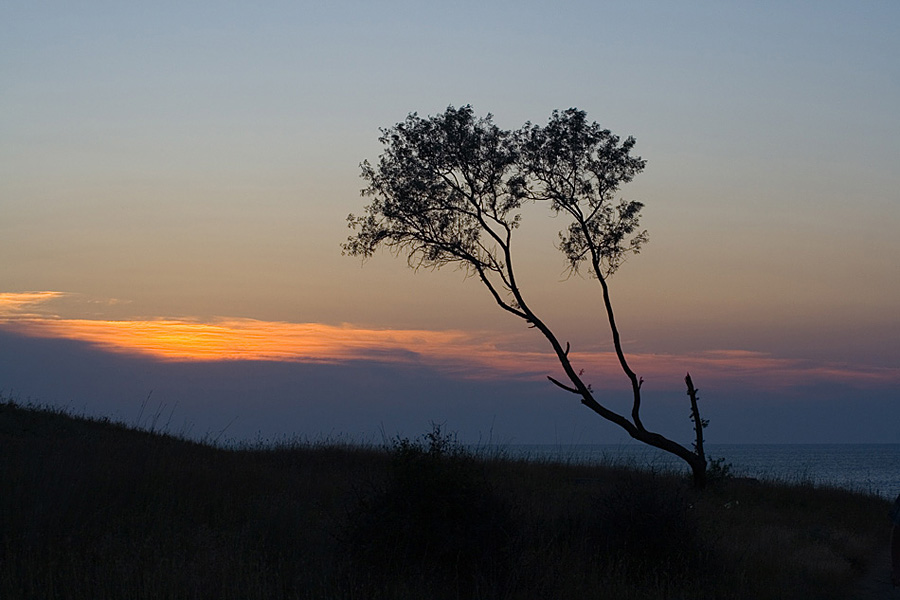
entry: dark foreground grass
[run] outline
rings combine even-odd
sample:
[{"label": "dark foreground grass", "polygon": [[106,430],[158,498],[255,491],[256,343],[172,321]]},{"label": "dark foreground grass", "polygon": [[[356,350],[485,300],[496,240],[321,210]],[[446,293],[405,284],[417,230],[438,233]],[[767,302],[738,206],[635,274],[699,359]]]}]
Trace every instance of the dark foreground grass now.
[{"label": "dark foreground grass", "polygon": [[0,402],[0,598],[142,599],[419,598],[638,598],[733,599],[846,598],[861,574],[876,562],[886,562],[888,502],[876,497],[809,486],[724,480],[697,494],[679,477],[618,469],[474,457],[436,430],[418,440],[399,440],[389,449],[303,444],[273,448],[223,449],[119,425]]}]

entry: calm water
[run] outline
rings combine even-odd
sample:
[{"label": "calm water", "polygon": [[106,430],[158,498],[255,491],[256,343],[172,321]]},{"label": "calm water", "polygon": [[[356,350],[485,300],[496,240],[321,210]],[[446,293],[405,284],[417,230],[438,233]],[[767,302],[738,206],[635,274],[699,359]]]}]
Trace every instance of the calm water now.
[{"label": "calm water", "polygon": [[[879,495],[893,500],[900,491],[900,444],[860,444],[768,445],[764,444],[738,445],[709,444],[706,448],[707,457],[722,458],[732,465],[733,475],[835,486]],[[511,445],[505,449],[514,455],[588,463],[609,462],[659,470],[687,470],[683,462],[668,454],[640,444],[617,445]]]}]

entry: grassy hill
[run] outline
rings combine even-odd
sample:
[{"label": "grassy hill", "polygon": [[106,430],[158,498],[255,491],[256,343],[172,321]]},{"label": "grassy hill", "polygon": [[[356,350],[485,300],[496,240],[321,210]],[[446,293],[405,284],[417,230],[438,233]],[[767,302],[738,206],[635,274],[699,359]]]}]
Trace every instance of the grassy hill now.
[{"label": "grassy hill", "polygon": [[437,429],[416,440],[399,440],[388,449],[316,445],[224,449],[114,423],[0,401],[0,598],[172,599],[387,598],[707,598],[724,599],[845,598],[874,562],[887,562],[889,504],[882,499],[830,488],[725,479],[697,494],[680,477],[615,468],[527,462],[508,458],[472,456]]}]

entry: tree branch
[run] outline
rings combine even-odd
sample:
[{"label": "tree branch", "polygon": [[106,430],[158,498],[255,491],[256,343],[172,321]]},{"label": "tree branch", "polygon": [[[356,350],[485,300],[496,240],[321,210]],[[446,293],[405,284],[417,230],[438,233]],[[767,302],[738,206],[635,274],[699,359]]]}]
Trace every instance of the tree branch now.
[{"label": "tree branch", "polygon": [[501,308],[522,319],[528,321],[528,315],[524,312],[513,307],[505,302],[496,290],[493,284],[486,275],[482,266],[474,263],[474,267],[481,280],[494,298],[496,302]]},{"label": "tree branch", "polygon": [[551,381],[552,383],[565,390],[569,392],[577,395],[581,395],[580,391],[574,388],[568,386],[562,383],[551,376],[547,376],[547,379]]}]

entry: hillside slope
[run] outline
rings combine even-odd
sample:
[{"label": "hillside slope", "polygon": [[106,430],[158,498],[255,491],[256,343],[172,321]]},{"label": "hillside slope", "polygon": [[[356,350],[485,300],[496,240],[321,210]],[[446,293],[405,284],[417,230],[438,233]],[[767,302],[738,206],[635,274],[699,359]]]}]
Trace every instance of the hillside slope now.
[{"label": "hillside slope", "polygon": [[276,448],[224,449],[107,422],[0,401],[0,598],[189,598],[597,598],[848,598],[867,572],[882,581],[888,540],[887,501],[841,490],[775,483],[725,480],[698,494],[678,477],[610,467],[566,465],[472,456],[448,438],[429,434],[418,440],[397,440],[392,449],[298,445]]}]

